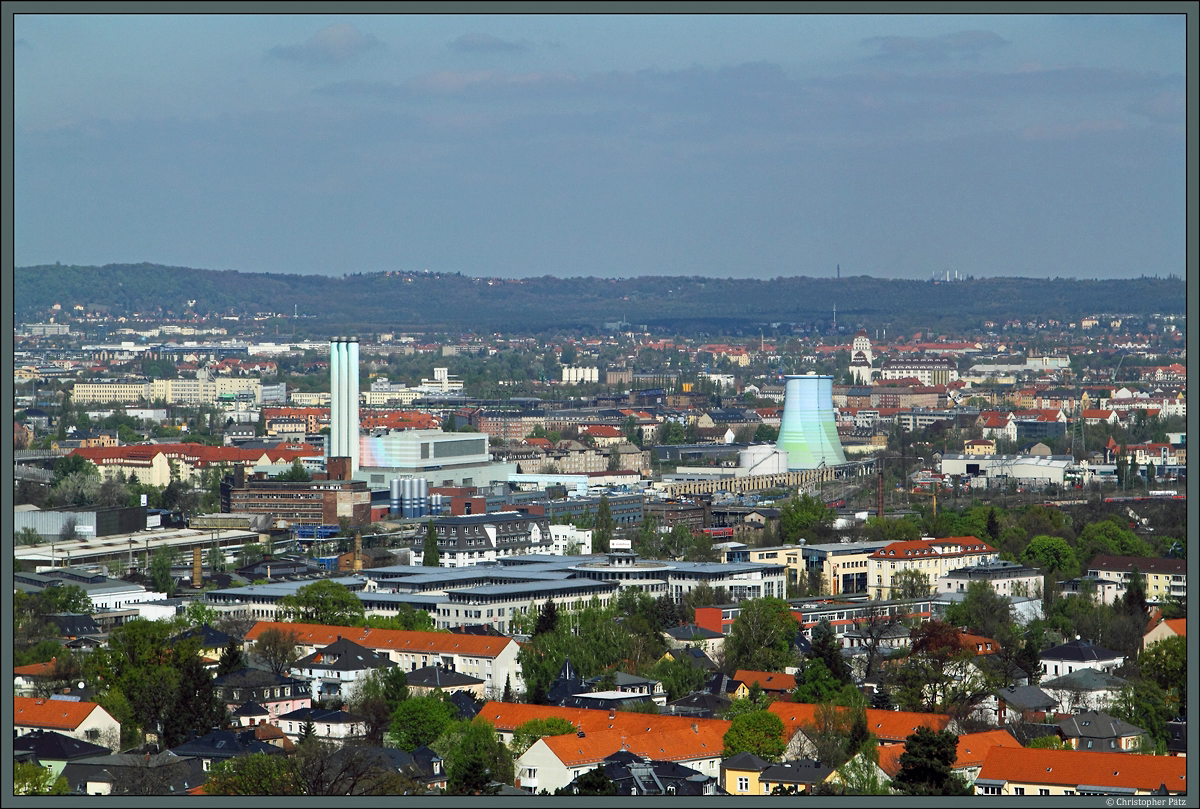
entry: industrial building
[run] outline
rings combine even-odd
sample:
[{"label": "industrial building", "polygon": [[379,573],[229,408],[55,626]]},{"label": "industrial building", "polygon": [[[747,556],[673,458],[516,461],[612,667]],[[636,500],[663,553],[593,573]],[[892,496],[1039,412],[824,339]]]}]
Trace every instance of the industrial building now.
[{"label": "industrial building", "polygon": [[832,376],[804,375],[790,375],[785,377],[785,403],[776,447],[788,453],[788,470],[805,470],[846,464],[846,459],[838,437],[832,399]]},{"label": "industrial building", "polygon": [[304,482],[291,482],[243,477],[226,476],[220,487],[221,509],[223,513],[263,515],[290,525],[338,525],[341,519],[348,520],[353,527],[371,523],[370,492],[365,482],[350,480],[315,480]]}]

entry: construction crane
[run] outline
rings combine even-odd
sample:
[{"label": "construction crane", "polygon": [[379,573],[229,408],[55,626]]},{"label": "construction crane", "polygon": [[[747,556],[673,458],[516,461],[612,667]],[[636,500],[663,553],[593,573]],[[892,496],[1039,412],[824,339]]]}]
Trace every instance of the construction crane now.
[{"label": "construction crane", "polygon": [[[920,496],[927,496],[931,497],[932,509],[932,517],[936,520],[937,512],[937,498],[939,483],[936,481],[931,481],[932,491],[926,492],[920,491],[915,488],[909,494]],[[917,486],[925,484],[922,483],[916,483]]]}]

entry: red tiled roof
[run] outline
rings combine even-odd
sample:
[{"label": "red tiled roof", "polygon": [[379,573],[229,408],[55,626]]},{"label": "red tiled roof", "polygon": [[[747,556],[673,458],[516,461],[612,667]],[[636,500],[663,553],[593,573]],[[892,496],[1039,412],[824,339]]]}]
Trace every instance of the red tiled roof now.
[{"label": "red tiled roof", "polygon": [[499,731],[511,732],[520,725],[531,720],[558,717],[570,722],[587,735],[598,734],[611,731],[622,733],[631,738],[640,735],[687,731],[692,732],[692,727],[713,729],[719,739],[729,729],[730,721],[711,719],[696,719],[688,717],[645,714],[630,712],[572,708],[488,701],[480,710],[478,716],[483,717]]},{"label": "red tiled roof", "polygon": [[[891,543],[872,554],[871,558],[888,558],[922,556],[953,556],[969,554],[993,553],[994,549],[975,537],[970,536],[901,541]],[[933,549],[937,546],[957,546],[957,550],[948,552],[944,550],[940,553]]]},{"label": "red tiled roof", "polygon": [[[956,758],[952,768],[957,769],[980,766],[991,749],[998,747],[1021,747],[1020,743],[1007,731],[1001,729],[957,736]],[[879,745],[876,749],[880,768],[890,777],[895,777],[901,769],[900,756],[905,752],[906,744]]]},{"label": "red tiled roof", "polygon": [[791,691],[795,689],[796,685],[794,676],[783,673],[743,670],[736,670],[732,679],[742,682],[749,686],[757,683],[764,691]]},{"label": "red tiled roof", "polygon": [[1074,787],[1080,785],[1129,788],[1150,791],[1164,784],[1171,793],[1186,792],[1186,758],[1171,756],[1150,756],[1125,753],[1112,753],[1001,747],[995,747],[989,750],[979,773],[980,779],[1036,784],[1040,783]]},{"label": "red tiled roof", "polygon": [[667,730],[631,731],[619,729],[590,732],[584,731],[584,735],[567,734],[541,739],[551,751],[565,766],[593,764],[622,749],[653,760],[685,761],[700,758],[719,758],[724,747],[723,737],[730,723],[719,720],[695,720],[687,727]]},{"label": "red tiled roof", "polygon": [[[866,715],[869,731],[882,741],[901,742],[923,725],[934,731],[944,730],[948,726],[950,719],[949,715],[928,713],[866,709]],[[781,718],[785,726],[785,734],[789,739],[798,730],[815,724],[818,705],[805,703],[772,702],[767,709]]]},{"label": "red tiled roof", "polygon": [[33,727],[72,731],[85,721],[92,712],[100,707],[97,703],[91,702],[45,699],[30,697],[14,697],[14,726]]},{"label": "red tiled roof", "polygon": [[52,672],[56,663],[56,658],[51,658],[50,661],[26,665],[18,667],[14,667],[14,676],[23,676],[27,677],[46,676]]},{"label": "red tiled roof", "polygon": [[457,654],[485,657],[497,657],[513,641],[506,637],[484,636],[353,627],[344,627],[282,622],[258,621],[246,635],[245,641],[254,641],[264,631],[271,628],[296,634],[299,643],[319,648],[334,643],[340,636],[367,648],[417,652]]}]

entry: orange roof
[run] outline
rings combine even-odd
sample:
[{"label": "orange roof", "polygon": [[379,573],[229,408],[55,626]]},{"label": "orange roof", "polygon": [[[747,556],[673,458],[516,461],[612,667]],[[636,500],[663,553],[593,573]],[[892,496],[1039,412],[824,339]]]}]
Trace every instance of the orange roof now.
[{"label": "orange roof", "polygon": [[794,690],[796,686],[795,679],[793,675],[770,672],[743,670],[736,670],[732,679],[742,682],[749,686],[756,683],[764,690],[769,691]]},{"label": "orange roof", "polygon": [[[631,731],[614,729],[589,733],[585,731],[583,736],[568,734],[541,739],[551,751],[566,767],[596,763],[608,756],[623,749],[654,760],[690,760],[700,758],[719,758],[724,747],[723,736],[730,723],[717,720],[695,720],[687,727],[669,730]],[[712,727],[713,722],[721,727]]]},{"label": "orange roof", "polygon": [[28,677],[47,676],[53,671],[57,659],[52,657],[50,661],[26,665],[18,667],[14,667],[14,676],[24,676]]},{"label": "orange roof", "polygon": [[993,747],[988,751],[978,777],[982,779],[1032,784],[1050,784],[1074,787],[1078,785],[1133,788],[1150,791],[1164,784],[1171,793],[1186,792],[1186,759],[1181,757],[1133,755],[1126,753],[1084,752],[1073,750],[1050,750],[1015,747]]},{"label": "orange roof", "polygon": [[1174,634],[1181,637],[1186,637],[1186,618],[1179,618],[1177,619],[1167,619],[1163,621]]},{"label": "orange roof", "polygon": [[692,732],[692,726],[715,729],[719,739],[729,729],[730,721],[711,719],[695,719],[688,717],[645,714],[630,712],[546,706],[488,701],[477,714],[492,724],[497,731],[511,732],[520,725],[531,720],[555,717],[566,719],[587,735],[613,731],[622,733],[631,738],[643,734],[658,734],[685,730]]},{"label": "orange roof", "polygon": [[[899,541],[891,543],[872,554],[872,558],[927,556],[953,556],[971,553],[992,553],[994,549],[974,536],[963,536],[934,539],[926,539],[910,541]],[[935,547],[957,546],[957,550],[937,552]]]},{"label": "orange roof", "polygon": [[[869,731],[875,735],[880,741],[901,742],[919,727],[924,726],[934,731],[944,730],[950,722],[950,715],[928,713],[866,709],[866,717]],[[817,705],[805,703],[774,702],[768,706],[768,710],[780,717],[785,726],[785,734],[790,738],[798,730],[815,724]]]},{"label": "orange roof", "polygon": [[296,633],[298,643],[319,648],[334,643],[340,636],[367,648],[417,652],[459,654],[483,657],[497,657],[513,641],[506,637],[499,637],[353,627],[345,627],[283,622],[258,621],[246,635],[245,641],[254,641],[264,630],[273,629]]},{"label": "orange roof", "polygon": [[886,745],[877,745],[876,750],[878,761],[878,766],[890,777],[894,778],[901,770],[899,759],[906,749],[904,744],[888,744]]},{"label": "orange roof", "polygon": [[73,731],[83,723],[93,711],[101,707],[97,703],[91,702],[45,699],[30,697],[14,697],[14,725],[19,726]]},{"label": "orange roof", "polygon": [[989,751],[996,747],[1021,747],[1020,743],[1006,730],[998,729],[976,733],[958,735],[956,754],[954,768],[976,767],[980,766],[986,758]]}]

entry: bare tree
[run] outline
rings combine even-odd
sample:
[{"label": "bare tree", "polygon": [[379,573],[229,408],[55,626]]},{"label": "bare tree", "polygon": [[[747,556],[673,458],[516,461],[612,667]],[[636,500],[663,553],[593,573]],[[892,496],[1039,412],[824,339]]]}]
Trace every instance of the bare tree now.
[{"label": "bare tree", "polygon": [[886,654],[884,643],[902,623],[901,617],[884,605],[872,604],[865,612],[862,618],[855,623],[855,629],[861,639],[861,644],[865,657],[864,678],[870,678],[876,671],[880,661]]},{"label": "bare tree", "polygon": [[271,628],[262,632],[252,647],[252,652],[266,660],[275,674],[284,675],[299,658],[298,633]]}]

